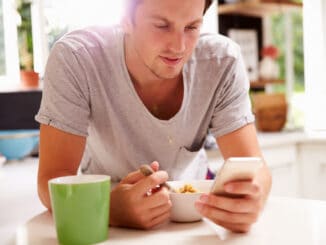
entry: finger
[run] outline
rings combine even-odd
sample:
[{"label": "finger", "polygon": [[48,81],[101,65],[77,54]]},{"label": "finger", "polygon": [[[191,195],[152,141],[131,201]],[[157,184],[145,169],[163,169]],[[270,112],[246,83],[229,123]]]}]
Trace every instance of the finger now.
[{"label": "finger", "polygon": [[158,191],[149,196],[144,199],[143,204],[148,207],[153,208],[166,204],[170,202],[169,193],[167,189],[165,188],[160,188]]},{"label": "finger", "polygon": [[135,184],[132,188],[136,191],[140,193],[146,193],[148,190],[156,188],[159,185],[167,181],[168,177],[168,176],[167,172],[163,171],[158,171],[156,172],[155,172],[149,176],[145,177],[141,180],[136,183]]},{"label": "finger", "polygon": [[[170,213],[171,205],[172,204],[165,204],[158,207],[152,209],[148,209],[144,212],[141,215],[140,223],[143,228],[150,228],[156,224],[156,221],[160,220],[159,217],[164,216]],[[154,222],[155,224],[153,224]]]},{"label": "finger", "polygon": [[149,209],[150,215],[151,213],[152,220],[159,216],[160,216],[168,212],[170,212],[172,206],[171,202],[169,202],[164,204],[151,209]]},{"label": "finger", "polygon": [[237,223],[246,224],[251,224],[257,221],[258,215],[257,213],[235,213],[213,207],[196,201],[195,206],[196,208],[203,216],[208,218],[212,220],[216,223],[217,222],[225,222],[237,224]]},{"label": "finger", "polygon": [[151,167],[154,171],[158,171],[159,169],[159,163],[156,161],[152,162],[150,165]]},{"label": "finger", "polygon": [[249,224],[237,224],[225,222],[217,222],[219,223],[215,223],[217,224],[224,227],[225,228],[230,230],[234,232],[240,233],[244,233],[249,232],[249,231],[251,227],[251,225]]},{"label": "finger", "polygon": [[202,194],[200,197],[199,202],[201,202],[207,205],[220,209],[231,212],[238,213],[252,213],[259,212],[261,209],[261,204],[258,199],[254,199],[246,197],[240,198],[229,198],[227,197],[209,194]]},{"label": "finger", "polygon": [[152,228],[161,224],[162,224],[170,219],[170,211],[168,211],[152,219],[150,223],[149,222],[149,227]]},{"label": "finger", "polygon": [[234,182],[229,182],[224,185],[224,190],[228,193],[244,195],[257,196],[259,196],[261,193],[261,189],[259,185],[256,182],[252,181],[232,181]]},{"label": "finger", "polygon": [[125,184],[134,184],[144,178],[144,175],[138,170],[130,173],[120,181],[120,183]]}]

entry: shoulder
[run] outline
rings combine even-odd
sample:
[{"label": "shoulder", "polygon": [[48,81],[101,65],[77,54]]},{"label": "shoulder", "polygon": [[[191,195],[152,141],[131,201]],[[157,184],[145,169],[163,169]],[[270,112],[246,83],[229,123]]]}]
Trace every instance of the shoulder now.
[{"label": "shoulder", "polygon": [[53,49],[63,49],[68,50],[74,53],[81,53],[86,50],[89,50],[93,48],[103,48],[113,46],[117,41],[122,34],[121,28],[118,26],[103,27],[101,26],[92,26],[89,27],[72,31],[66,34],[60,39],[54,45]]},{"label": "shoulder", "polygon": [[198,60],[196,61],[205,60],[213,60],[211,59],[220,60],[226,58],[234,59],[238,58],[240,53],[240,49],[239,45],[227,37],[219,34],[208,34],[206,33],[201,35],[191,58],[193,60]]}]

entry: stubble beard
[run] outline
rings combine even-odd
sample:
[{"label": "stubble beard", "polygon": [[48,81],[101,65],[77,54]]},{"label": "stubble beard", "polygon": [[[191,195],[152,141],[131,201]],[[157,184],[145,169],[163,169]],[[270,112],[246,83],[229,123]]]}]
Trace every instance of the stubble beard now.
[{"label": "stubble beard", "polygon": [[177,78],[180,75],[181,71],[180,71],[176,73],[172,73],[174,74],[168,75],[167,73],[156,71],[159,69],[156,69],[152,67],[151,67],[144,63],[145,65],[153,75],[157,78],[161,80],[165,80]]},{"label": "stubble beard", "polygon": [[[148,65],[141,57],[141,56],[137,48],[135,46],[135,50],[139,59],[148,70],[157,80],[167,80],[177,78],[179,76],[180,76],[182,68],[181,70],[176,73],[174,73],[170,75],[164,74],[164,71],[162,72],[159,71],[159,69],[155,69],[155,67],[153,66]],[[157,62],[161,62],[163,61],[159,61]]]}]

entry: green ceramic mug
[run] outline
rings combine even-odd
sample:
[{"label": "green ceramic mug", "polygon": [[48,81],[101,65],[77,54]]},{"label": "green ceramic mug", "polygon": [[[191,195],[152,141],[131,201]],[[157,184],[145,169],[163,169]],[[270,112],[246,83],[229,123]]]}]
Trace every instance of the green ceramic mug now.
[{"label": "green ceramic mug", "polygon": [[109,200],[111,183],[110,180],[110,176],[102,175],[79,175],[75,176],[70,176],[60,177],[52,179],[48,182],[52,208],[58,239],[60,244],[78,245],[91,244],[107,240],[108,236],[109,220]]}]

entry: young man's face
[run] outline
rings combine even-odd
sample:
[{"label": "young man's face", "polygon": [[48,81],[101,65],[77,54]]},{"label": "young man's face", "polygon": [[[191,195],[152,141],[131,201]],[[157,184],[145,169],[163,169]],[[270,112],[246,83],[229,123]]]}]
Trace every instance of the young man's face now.
[{"label": "young man's face", "polygon": [[144,69],[158,79],[171,79],[177,77],[180,73],[184,64],[189,58],[193,51],[198,39],[202,22],[205,0],[189,0],[185,1],[177,0],[143,0],[137,7],[135,11],[134,19],[130,21],[127,30],[129,35],[132,52],[136,59],[136,64],[140,69]]}]

